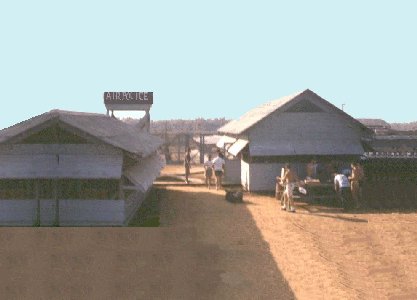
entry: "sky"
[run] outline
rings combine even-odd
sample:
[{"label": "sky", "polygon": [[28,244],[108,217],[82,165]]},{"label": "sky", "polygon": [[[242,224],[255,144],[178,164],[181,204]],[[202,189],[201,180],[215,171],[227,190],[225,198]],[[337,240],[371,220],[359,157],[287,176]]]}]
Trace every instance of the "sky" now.
[{"label": "sky", "polygon": [[417,120],[415,110],[417,98],[415,94],[417,63],[416,17],[417,1],[371,1],[298,0],[286,1],[194,1],[124,1],[79,1],[27,1],[0,1],[0,99],[1,103],[0,128],[4,128],[53,109],[106,113],[102,94],[107,91],[148,91],[154,93],[154,102],[150,114],[152,120],[207,118],[220,118],[235,119],[257,105],[309,88],[327,100],[356,118],[381,118],[389,122],[408,122]]}]

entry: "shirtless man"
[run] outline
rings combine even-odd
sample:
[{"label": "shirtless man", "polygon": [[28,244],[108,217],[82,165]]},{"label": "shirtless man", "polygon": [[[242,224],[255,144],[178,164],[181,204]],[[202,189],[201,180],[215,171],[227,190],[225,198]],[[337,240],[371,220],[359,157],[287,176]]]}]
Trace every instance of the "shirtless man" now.
[{"label": "shirtless man", "polygon": [[295,212],[293,201],[293,190],[295,186],[295,184],[298,180],[298,176],[296,174],[291,168],[290,164],[286,164],[285,167],[285,171],[284,176],[282,180],[285,185],[284,198],[284,205],[282,206],[282,210],[286,210],[290,212]]},{"label": "shirtless man", "polygon": [[351,174],[352,174],[349,178],[350,182],[352,198],[353,201],[356,209],[357,207],[358,209],[359,205],[360,189],[359,182],[362,178],[361,179],[362,175],[360,167],[358,168],[357,164],[353,163],[351,165],[352,170]]}]

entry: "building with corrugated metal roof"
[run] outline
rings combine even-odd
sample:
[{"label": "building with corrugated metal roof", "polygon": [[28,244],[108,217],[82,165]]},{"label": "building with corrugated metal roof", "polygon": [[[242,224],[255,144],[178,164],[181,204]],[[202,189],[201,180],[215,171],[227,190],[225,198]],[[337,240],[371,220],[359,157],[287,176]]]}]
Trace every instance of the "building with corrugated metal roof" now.
[{"label": "building with corrugated metal roof", "polygon": [[391,125],[384,120],[380,119],[374,119],[358,118],[360,119],[356,119],[367,127],[374,131],[374,133],[380,135],[384,134],[388,134],[392,132]]},{"label": "building with corrugated metal roof", "polygon": [[103,225],[122,226],[127,224],[141,204],[164,164],[157,151],[163,141],[115,118],[101,114],[84,113],[55,110],[48,112],[19,123],[0,131],[0,225],[80,226]]},{"label": "building with corrugated metal roof", "polygon": [[317,160],[324,165],[334,161],[341,163],[358,159],[365,152],[362,142],[362,138],[369,138],[374,134],[371,130],[329,102],[308,89],[264,104],[251,110],[238,119],[232,121],[219,129],[219,133],[237,139],[228,149],[228,152],[240,160],[240,176],[237,180],[249,191],[273,190],[275,186],[275,178],[280,175],[281,169],[286,162],[292,162],[301,177],[305,175],[306,164],[313,159]]}]

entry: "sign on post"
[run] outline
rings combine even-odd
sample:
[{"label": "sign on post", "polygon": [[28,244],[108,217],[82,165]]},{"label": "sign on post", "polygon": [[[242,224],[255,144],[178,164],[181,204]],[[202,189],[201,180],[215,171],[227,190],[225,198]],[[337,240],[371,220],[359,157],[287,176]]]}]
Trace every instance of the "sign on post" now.
[{"label": "sign on post", "polygon": [[105,105],[108,110],[143,110],[148,111],[153,103],[153,92],[105,92],[103,96]]}]

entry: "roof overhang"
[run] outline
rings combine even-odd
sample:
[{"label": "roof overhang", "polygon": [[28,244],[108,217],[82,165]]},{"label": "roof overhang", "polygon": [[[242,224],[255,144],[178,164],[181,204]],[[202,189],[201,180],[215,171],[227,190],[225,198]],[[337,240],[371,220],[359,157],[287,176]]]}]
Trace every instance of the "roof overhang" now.
[{"label": "roof overhang", "polygon": [[236,156],[240,153],[239,152],[243,150],[249,142],[249,141],[243,139],[239,139],[229,147],[228,152],[235,156]]}]

